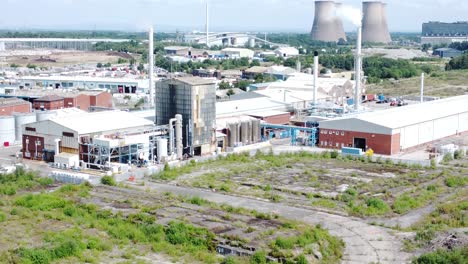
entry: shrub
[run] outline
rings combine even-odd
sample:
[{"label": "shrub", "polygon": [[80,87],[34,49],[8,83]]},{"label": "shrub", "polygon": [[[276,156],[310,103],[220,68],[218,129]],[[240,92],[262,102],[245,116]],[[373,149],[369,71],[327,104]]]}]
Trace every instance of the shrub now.
[{"label": "shrub", "polygon": [[6,221],[6,217],[5,213],[1,212],[0,213],[0,222],[2,222]]},{"label": "shrub", "polygon": [[464,247],[452,250],[444,250],[440,249],[436,251],[425,254],[417,258],[412,261],[413,264],[461,264],[468,263],[468,246],[464,246]]},{"label": "shrub", "polygon": [[468,177],[466,176],[450,176],[445,179],[445,184],[449,187],[453,188],[454,187],[461,187],[465,186],[468,182]]},{"label": "shrub", "polygon": [[114,177],[110,176],[105,176],[101,178],[101,184],[107,185],[110,186],[115,186],[117,185],[115,180]]},{"label": "shrub", "polygon": [[443,162],[447,163],[453,160],[453,156],[452,153],[449,153],[445,154],[443,158]]},{"label": "shrub", "polygon": [[252,264],[266,264],[267,262],[267,256],[265,252],[263,251],[256,251],[252,256],[250,262]]}]

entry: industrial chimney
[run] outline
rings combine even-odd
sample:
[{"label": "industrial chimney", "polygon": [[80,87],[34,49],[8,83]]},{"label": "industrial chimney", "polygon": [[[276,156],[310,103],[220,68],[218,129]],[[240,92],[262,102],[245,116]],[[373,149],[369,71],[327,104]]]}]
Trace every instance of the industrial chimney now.
[{"label": "industrial chimney", "polygon": [[338,42],[341,38],[346,39],[344,32],[342,20],[336,15],[336,11],[340,4],[337,4],[333,1],[315,1],[315,14],[313,27],[311,32],[311,36],[312,40],[330,42]]},{"label": "industrial chimney", "polygon": [[363,9],[362,32],[362,42],[383,43],[387,43],[391,42],[391,39],[388,28],[386,10],[386,4],[380,1],[368,1],[363,3]]}]

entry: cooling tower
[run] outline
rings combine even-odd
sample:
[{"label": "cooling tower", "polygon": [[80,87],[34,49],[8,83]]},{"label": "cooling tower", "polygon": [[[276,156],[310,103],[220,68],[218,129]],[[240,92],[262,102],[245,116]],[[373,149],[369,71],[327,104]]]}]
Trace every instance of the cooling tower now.
[{"label": "cooling tower", "polygon": [[[335,16],[335,32],[339,41],[341,39],[345,41],[346,41],[346,36],[343,25],[342,19],[337,16]],[[335,3],[335,12],[336,14],[336,10],[341,8],[342,7],[342,3]]]},{"label": "cooling tower", "polygon": [[336,11],[340,4],[337,4],[333,1],[315,1],[315,14],[313,26],[311,33],[312,40],[322,41],[329,42],[336,42],[342,39],[347,40],[344,32],[342,20],[336,15]]},{"label": "cooling tower", "polygon": [[362,32],[362,42],[383,43],[387,43],[391,42],[391,38],[388,29],[386,10],[386,4],[382,2],[378,1],[371,1],[367,2],[363,2],[363,9]]}]

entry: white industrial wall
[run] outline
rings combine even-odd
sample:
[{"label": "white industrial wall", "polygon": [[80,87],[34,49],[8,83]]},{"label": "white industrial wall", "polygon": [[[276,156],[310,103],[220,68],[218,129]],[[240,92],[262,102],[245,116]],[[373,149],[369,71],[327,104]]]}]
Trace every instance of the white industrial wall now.
[{"label": "white industrial wall", "polygon": [[400,143],[401,149],[406,149],[434,141],[460,133],[468,131],[468,113],[463,113],[461,114],[447,117],[430,121],[409,126],[399,129],[400,135]]},{"label": "white industrial wall", "polygon": [[[23,135],[30,135],[35,136],[44,137],[44,148],[48,150],[55,150],[55,139],[61,139],[61,146],[68,148],[78,149],[79,145],[78,144],[78,135],[75,131],[68,129],[53,122],[49,120],[48,121],[44,121],[36,123],[25,125],[23,127]],[[73,138],[69,137],[64,137],[63,132],[75,133]],[[36,132],[26,131],[24,127],[31,127],[36,128]]]}]

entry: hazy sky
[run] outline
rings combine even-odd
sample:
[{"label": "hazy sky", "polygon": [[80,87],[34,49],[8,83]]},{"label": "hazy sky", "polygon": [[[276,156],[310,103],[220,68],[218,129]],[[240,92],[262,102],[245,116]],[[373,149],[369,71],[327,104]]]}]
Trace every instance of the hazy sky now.
[{"label": "hazy sky", "polygon": [[[0,0],[0,29],[85,29],[142,30],[153,24],[157,31],[194,30],[203,30],[205,22],[205,13],[204,0]],[[312,26],[314,10],[314,0],[211,0],[210,17],[213,30],[272,31],[282,31],[309,32]],[[455,21],[468,20],[468,0],[388,0],[388,22],[391,31],[407,31],[420,32],[422,22],[433,20],[446,21],[450,22]],[[361,0],[342,0],[343,3],[360,8]],[[351,23],[345,21],[345,30],[353,30]]]}]

